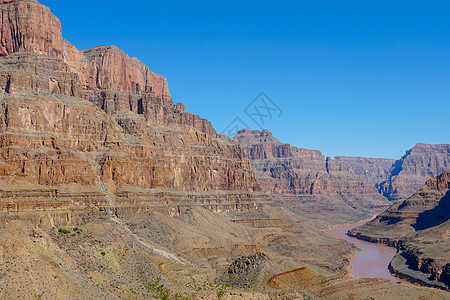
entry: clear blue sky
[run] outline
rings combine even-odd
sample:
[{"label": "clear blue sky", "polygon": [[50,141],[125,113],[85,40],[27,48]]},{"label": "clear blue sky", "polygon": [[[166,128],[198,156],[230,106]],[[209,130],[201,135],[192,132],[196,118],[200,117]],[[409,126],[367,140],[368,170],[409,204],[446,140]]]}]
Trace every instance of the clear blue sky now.
[{"label": "clear blue sky", "polygon": [[106,44],[115,44],[131,56],[136,56],[154,71],[168,78],[172,96],[175,102],[183,102],[188,110],[209,119],[220,133],[236,116],[241,116],[250,127],[257,128],[242,110],[263,90],[285,113],[281,116],[265,124],[281,141],[300,147],[321,150],[326,156],[344,155],[398,158],[418,142],[431,143],[450,143],[450,1],[211,1],[86,1],[40,0],[62,21],[64,37],[80,49]]}]

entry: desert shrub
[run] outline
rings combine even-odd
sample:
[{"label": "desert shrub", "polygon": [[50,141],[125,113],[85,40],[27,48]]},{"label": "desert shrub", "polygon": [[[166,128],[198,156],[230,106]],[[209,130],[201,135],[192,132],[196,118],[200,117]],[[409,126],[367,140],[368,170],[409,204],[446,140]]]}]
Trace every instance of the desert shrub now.
[{"label": "desert shrub", "polygon": [[196,292],[205,291],[211,291],[215,292],[218,299],[220,299],[224,297],[228,290],[231,286],[229,284],[217,283],[211,283],[207,282],[200,285],[188,285],[188,287],[196,291]]},{"label": "desert shrub", "polygon": [[101,251],[100,253],[103,257],[104,255],[105,257],[106,253],[105,251]]},{"label": "desert shrub", "polygon": [[174,293],[174,294],[159,281],[161,280],[155,280],[157,281],[149,282],[146,284],[146,288],[152,291],[154,293],[150,296],[155,299],[166,300],[190,300],[195,299],[195,294],[191,297],[187,296],[183,296],[182,294],[178,293]]},{"label": "desert shrub", "polygon": [[61,228],[59,228],[58,232],[65,234],[69,234],[71,232],[69,230]]},{"label": "desert shrub", "polygon": [[223,290],[222,288],[219,288],[216,292],[217,298],[220,299],[225,295],[226,291],[227,290]]}]

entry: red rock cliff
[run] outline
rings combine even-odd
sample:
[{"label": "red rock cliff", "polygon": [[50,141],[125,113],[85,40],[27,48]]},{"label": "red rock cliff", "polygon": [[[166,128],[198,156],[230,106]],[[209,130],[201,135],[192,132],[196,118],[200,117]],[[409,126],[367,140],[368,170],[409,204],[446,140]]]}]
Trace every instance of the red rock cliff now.
[{"label": "red rock cliff", "polygon": [[69,66],[70,70],[78,76],[83,90],[96,91],[108,90],[139,95],[147,93],[153,93],[161,98],[164,104],[172,103],[166,78],[152,72],[141,62],[135,58],[131,58],[114,46],[103,46],[81,51],[63,39],[60,21],[51,13],[49,9],[35,1],[22,1],[3,1],[0,11],[1,15],[1,34],[0,55],[4,56],[18,52],[31,52],[63,60]]},{"label": "red rock cliff", "polygon": [[[179,212],[194,203],[216,211],[250,210],[269,199],[262,194],[242,148],[225,142],[217,134],[209,121],[186,111],[181,103],[173,104],[165,78],[152,72],[138,59],[130,57],[114,46],[102,46],[82,51],[62,39],[60,21],[51,14],[49,9],[35,1],[19,0],[1,4],[2,22],[1,31],[0,86],[5,92],[0,97],[0,161],[21,174],[30,182],[43,188],[50,186],[56,187],[57,191],[70,190],[72,185],[97,187],[98,181],[111,183],[118,205],[124,211],[136,209],[138,203],[141,210],[152,205],[168,205]],[[27,206],[16,205],[23,195],[30,193],[25,191],[5,202],[4,210],[19,210],[23,207],[33,207],[33,203]],[[103,203],[94,194],[85,196],[86,202]],[[61,209],[66,209],[71,203],[65,202]]]}]

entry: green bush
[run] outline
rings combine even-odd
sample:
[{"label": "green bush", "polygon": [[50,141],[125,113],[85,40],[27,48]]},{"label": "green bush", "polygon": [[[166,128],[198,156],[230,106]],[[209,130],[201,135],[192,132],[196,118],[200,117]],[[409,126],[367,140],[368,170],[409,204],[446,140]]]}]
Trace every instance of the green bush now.
[{"label": "green bush", "polygon": [[155,280],[157,281],[149,282],[146,284],[146,288],[152,291],[154,293],[150,296],[155,299],[166,300],[188,300],[195,299],[195,295],[192,296],[194,297],[186,297],[179,293],[172,294],[172,292],[162,284],[161,285],[160,280]]},{"label": "green bush", "polygon": [[155,299],[168,300],[192,300],[197,299],[198,294],[196,293],[203,291],[212,291],[216,293],[217,299],[222,299],[225,295],[230,287],[231,286],[227,284],[217,283],[204,283],[201,285],[188,285],[188,287],[196,292],[191,294],[191,296],[184,296],[179,293],[173,293],[160,282],[160,279],[155,281],[149,282],[146,284],[146,288],[154,293],[150,296]]},{"label": "green bush", "polygon": [[61,228],[59,228],[58,232],[65,234],[69,234],[71,232],[69,230]]},{"label": "green bush", "polygon": [[217,298],[220,299],[225,295],[226,291],[221,288],[219,288],[216,292]]}]

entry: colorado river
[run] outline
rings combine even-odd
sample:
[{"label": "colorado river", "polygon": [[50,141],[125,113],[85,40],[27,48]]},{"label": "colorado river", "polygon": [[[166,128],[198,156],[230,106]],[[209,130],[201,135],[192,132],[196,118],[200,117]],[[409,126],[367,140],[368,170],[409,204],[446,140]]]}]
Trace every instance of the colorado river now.
[{"label": "colorado river", "polygon": [[388,266],[390,262],[396,253],[396,249],[385,245],[366,242],[346,235],[349,230],[362,225],[368,222],[368,219],[360,222],[335,227],[325,232],[328,235],[335,238],[345,240],[356,245],[361,251],[357,252],[351,262],[353,276],[364,278],[384,278],[396,282],[401,281],[389,273]]}]

